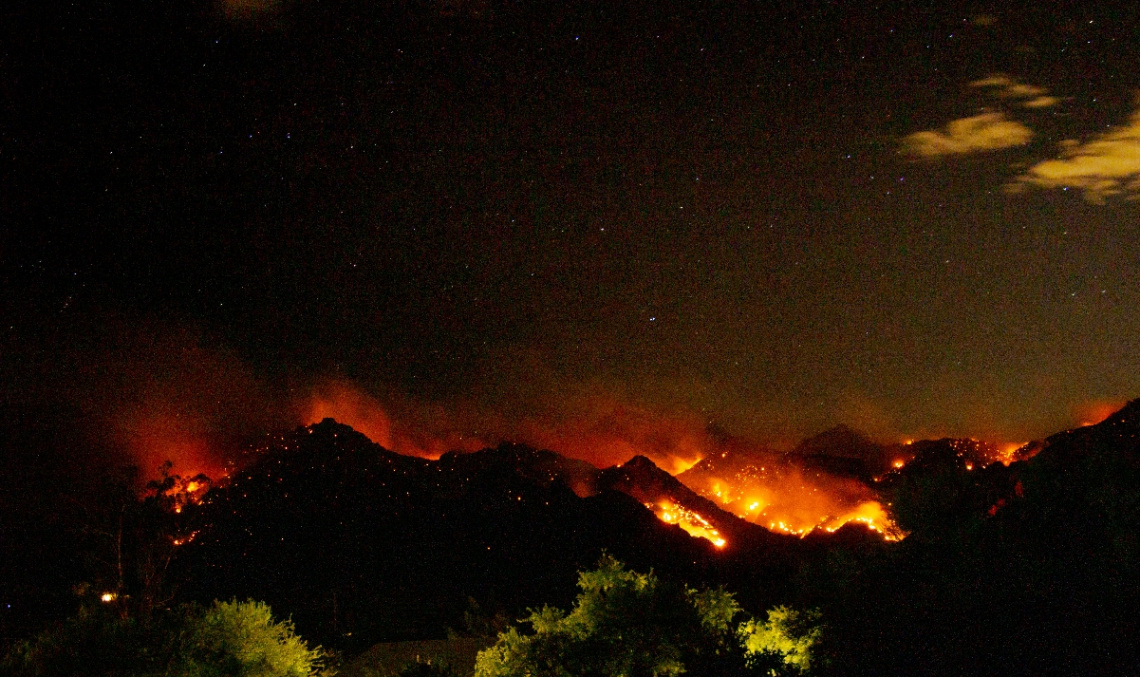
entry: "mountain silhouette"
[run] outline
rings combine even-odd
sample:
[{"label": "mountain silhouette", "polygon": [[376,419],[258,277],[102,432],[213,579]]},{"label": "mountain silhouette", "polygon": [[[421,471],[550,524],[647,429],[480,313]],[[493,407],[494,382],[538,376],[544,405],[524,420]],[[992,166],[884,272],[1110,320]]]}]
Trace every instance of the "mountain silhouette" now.
[{"label": "mountain silhouette", "polygon": [[843,424],[834,427],[802,441],[786,455],[790,460],[804,468],[817,469],[836,475],[856,478],[866,481],[888,469],[892,460],[892,455],[888,447],[875,443],[861,433]]},{"label": "mountain silhouette", "polygon": [[[447,625],[460,626],[469,596],[484,608],[517,614],[543,603],[570,603],[578,570],[592,566],[604,551],[637,567],[686,580],[725,584],[746,570],[740,563],[756,557],[758,545],[784,540],[715,508],[644,458],[606,472],[550,452],[512,444],[469,454],[446,454],[437,461],[403,456],[384,449],[349,427],[327,420],[272,439],[248,467],[211,491],[196,508],[197,534],[180,552],[178,578],[185,580],[182,594],[200,600],[248,595],[268,602],[283,615],[291,616],[306,636],[332,646],[362,647],[369,642],[442,636]],[[658,519],[643,503],[665,495],[704,514],[751,549],[725,552]],[[779,572],[753,575],[785,578],[790,568],[784,560],[771,560]]]},{"label": "mountain silhouette", "polygon": [[1039,456],[1049,459],[1056,457],[1063,457],[1069,460],[1079,457],[1084,457],[1099,450],[1111,449],[1115,453],[1136,459],[1140,454],[1140,398],[1129,402],[1119,410],[1097,424],[1064,431],[1047,437],[1040,446]]}]

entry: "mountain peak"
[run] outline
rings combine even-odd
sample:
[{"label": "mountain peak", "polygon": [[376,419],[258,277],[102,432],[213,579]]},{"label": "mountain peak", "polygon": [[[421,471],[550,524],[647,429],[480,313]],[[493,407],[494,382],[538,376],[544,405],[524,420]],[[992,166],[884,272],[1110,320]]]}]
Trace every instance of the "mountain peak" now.
[{"label": "mountain peak", "polygon": [[1131,426],[1140,429],[1140,397],[1129,402],[1119,410],[1097,425],[1099,426],[1107,424],[1110,426]]},{"label": "mountain peak", "polygon": [[637,471],[659,471],[662,469],[645,455],[638,454],[625,463],[618,467],[628,470]]},{"label": "mountain peak", "polygon": [[1098,450],[1114,450],[1128,454],[1140,455],[1140,398],[1133,400],[1101,422],[1094,425],[1077,428],[1058,433],[1046,438],[1042,445],[1041,456],[1062,458],[1070,456],[1083,456]]},{"label": "mountain peak", "polygon": [[800,456],[814,456],[819,455],[865,459],[873,458],[881,453],[882,447],[874,442],[858,431],[844,424],[839,424],[814,436],[803,440],[790,454]]}]

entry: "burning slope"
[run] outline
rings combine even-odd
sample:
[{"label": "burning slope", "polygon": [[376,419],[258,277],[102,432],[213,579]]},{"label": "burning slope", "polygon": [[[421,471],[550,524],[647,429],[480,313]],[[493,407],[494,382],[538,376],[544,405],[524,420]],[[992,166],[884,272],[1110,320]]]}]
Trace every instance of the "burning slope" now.
[{"label": "burning slope", "polygon": [[832,532],[848,522],[861,522],[891,540],[898,538],[897,530],[870,488],[854,479],[833,476],[819,471],[809,471],[787,462],[769,459],[759,462],[744,462],[737,468],[713,471],[707,466],[682,474],[681,479],[703,495],[715,500],[727,511],[774,531],[803,537],[817,528]]},{"label": "burning slope", "polygon": [[[848,522],[858,522],[892,540],[900,537],[867,478],[889,455],[886,449],[865,440],[849,429],[840,428],[806,441],[789,454],[783,454],[736,439],[725,439],[721,449],[678,477],[685,484],[733,514],[773,531],[802,537],[818,528],[832,533]],[[839,439],[857,443],[838,446]],[[826,446],[828,440],[836,446]]]},{"label": "burning slope", "polygon": [[658,518],[669,524],[676,524],[692,536],[706,539],[719,548],[726,546],[726,541],[715,527],[700,514],[664,499],[656,505],[647,502],[646,507],[654,511]]},{"label": "burning slope", "polygon": [[692,536],[705,539],[720,549],[731,543],[737,545],[753,545],[763,538],[762,532],[738,517],[722,509],[655,465],[651,460],[643,456],[638,456],[624,464],[600,471],[596,484],[600,490],[613,490],[629,495],[644,505],[664,522],[677,525]]},{"label": "burning slope", "polygon": [[878,444],[845,426],[838,426],[800,443],[793,451],[784,454],[750,445],[739,439],[726,438],[719,450],[677,477],[700,494],[717,502],[721,507],[749,521],[774,531],[801,536],[814,532],[835,532],[846,523],[859,523],[893,541],[904,535],[885,508],[881,491],[917,458],[948,457],[968,472],[996,463],[1008,464],[1032,457],[1038,447],[1025,444],[995,444],[978,440],[949,438],[896,444]]}]

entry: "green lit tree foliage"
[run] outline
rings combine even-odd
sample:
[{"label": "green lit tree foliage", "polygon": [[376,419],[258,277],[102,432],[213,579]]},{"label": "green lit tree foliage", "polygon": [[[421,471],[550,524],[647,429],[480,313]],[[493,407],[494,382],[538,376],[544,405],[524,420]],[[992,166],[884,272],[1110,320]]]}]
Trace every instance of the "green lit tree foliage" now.
[{"label": "green lit tree foliage", "polygon": [[815,611],[800,611],[784,606],[779,606],[767,611],[767,622],[760,622],[754,619],[742,622],[738,632],[750,662],[756,664],[776,660],[803,673],[810,672],[812,661],[812,650],[822,635],[819,613]]},{"label": "green lit tree foliage", "polygon": [[323,666],[323,652],[318,648],[311,649],[295,634],[291,623],[274,620],[270,609],[263,602],[216,602],[209,607],[185,605],[143,617],[125,617],[109,608],[84,609],[76,616],[28,641],[16,644],[0,662],[0,673],[17,677],[62,677],[76,675],[131,677],[307,677],[318,675]]},{"label": "green lit tree foliage", "polygon": [[818,628],[806,627],[817,618],[781,608],[773,611],[766,624],[736,623],[741,611],[732,594],[721,590],[698,590],[660,580],[655,575],[632,572],[612,558],[604,557],[596,570],[579,573],[580,592],[570,613],[549,606],[533,612],[526,620],[533,631],[525,634],[514,626],[499,635],[498,643],[479,654],[475,677],[500,677],[592,675],[611,677],[662,677],[680,675],[709,676],[797,674],[811,667],[810,649],[818,637]]},{"label": "green lit tree foliage", "polygon": [[263,602],[216,602],[202,613],[194,616],[183,633],[177,651],[175,675],[184,677],[308,677],[320,663],[321,653],[320,649],[310,649],[302,639],[296,635],[291,622],[274,620],[270,608]]}]

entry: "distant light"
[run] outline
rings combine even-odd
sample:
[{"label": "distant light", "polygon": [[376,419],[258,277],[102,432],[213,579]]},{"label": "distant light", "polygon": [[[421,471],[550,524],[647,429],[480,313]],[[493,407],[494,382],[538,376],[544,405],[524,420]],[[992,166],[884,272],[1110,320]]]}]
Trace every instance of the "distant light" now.
[{"label": "distant light", "polygon": [[107,592],[102,594],[101,599],[102,602],[107,603],[113,602],[117,597],[117,593]]}]

